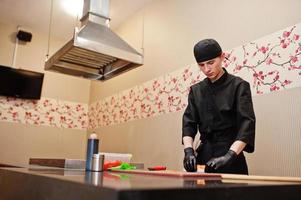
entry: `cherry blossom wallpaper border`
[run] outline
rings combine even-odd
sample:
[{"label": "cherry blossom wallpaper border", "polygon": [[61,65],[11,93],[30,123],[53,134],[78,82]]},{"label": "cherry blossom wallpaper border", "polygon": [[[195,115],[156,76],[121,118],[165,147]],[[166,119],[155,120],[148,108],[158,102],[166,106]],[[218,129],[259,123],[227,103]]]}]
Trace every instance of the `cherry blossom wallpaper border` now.
[{"label": "cherry blossom wallpaper border", "polygon": [[249,81],[252,86],[253,92],[254,95],[267,93],[279,90],[301,86],[301,64],[300,60],[301,52],[301,40],[300,36],[301,32],[301,23],[257,40],[238,47],[226,53],[227,60],[225,60],[224,65],[231,72],[240,76]]},{"label": "cherry blossom wallpaper border", "polygon": [[[253,95],[258,95],[301,86],[301,64],[300,60],[301,50],[301,24],[298,24],[254,41],[225,52],[227,58],[222,65],[231,73],[241,77],[250,82]],[[89,129],[93,130],[99,127],[113,125],[130,121],[174,112],[181,111],[186,107],[188,94],[190,86],[196,83],[204,78],[196,64],[192,64],[169,74],[162,76],[101,100],[93,103],[89,107]]]},{"label": "cherry blossom wallpaper border", "polygon": [[7,122],[12,122],[33,125],[39,125],[50,126],[60,128],[68,128],[75,129],[86,130],[88,126],[88,105],[86,104],[78,103],[47,98],[42,98],[39,100],[26,100],[6,97],[0,96],[0,121]]}]

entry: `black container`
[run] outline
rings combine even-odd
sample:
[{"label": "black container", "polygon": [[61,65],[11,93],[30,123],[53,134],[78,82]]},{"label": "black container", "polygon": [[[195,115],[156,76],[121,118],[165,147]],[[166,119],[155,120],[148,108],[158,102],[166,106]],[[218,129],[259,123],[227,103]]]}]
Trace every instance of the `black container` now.
[{"label": "black container", "polygon": [[99,141],[98,139],[88,139],[87,149],[86,160],[86,171],[91,171],[92,169],[92,162],[93,154],[97,154],[98,153],[98,149]]}]

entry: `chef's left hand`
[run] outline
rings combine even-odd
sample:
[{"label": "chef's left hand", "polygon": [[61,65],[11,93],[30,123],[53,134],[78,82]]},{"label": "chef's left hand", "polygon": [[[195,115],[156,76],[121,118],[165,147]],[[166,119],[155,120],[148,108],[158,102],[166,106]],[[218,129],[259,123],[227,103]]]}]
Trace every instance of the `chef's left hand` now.
[{"label": "chef's left hand", "polygon": [[236,159],[237,155],[233,150],[229,150],[224,156],[219,157],[210,159],[206,164],[208,167],[216,170],[220,168],[221,167],[227,166],[229,165]]}]

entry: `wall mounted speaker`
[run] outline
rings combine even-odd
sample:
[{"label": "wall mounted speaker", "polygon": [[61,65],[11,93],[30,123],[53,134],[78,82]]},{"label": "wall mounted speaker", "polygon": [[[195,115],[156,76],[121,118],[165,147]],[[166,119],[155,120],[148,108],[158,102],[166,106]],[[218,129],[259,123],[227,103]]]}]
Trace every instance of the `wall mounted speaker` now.
[{"label": "wall mounted speaker", "polygon": [[30,32],[26,32],[21,30],[19,30],[17,34],[17,38],[22,41],[29,42],[30,42],[32,38],[32,34]]}]

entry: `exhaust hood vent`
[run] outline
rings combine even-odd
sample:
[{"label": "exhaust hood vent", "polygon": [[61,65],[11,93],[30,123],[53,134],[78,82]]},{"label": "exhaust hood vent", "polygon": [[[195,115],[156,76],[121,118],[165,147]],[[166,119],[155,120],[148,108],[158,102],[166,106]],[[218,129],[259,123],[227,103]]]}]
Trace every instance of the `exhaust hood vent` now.
[{"label": "exhaust hood vent", "polygon": [[127,71],[142,65],[143,63],[143,56],[119,37],[119,36],[110,30],[106,24],[108,20],[109,0],[85,0],[84,5],[84,16],[81,20],[82,24],[80,30],[76,30],[72,39],[67,43],[50,58],[46,62],[45,69],[48,70],[95,80],[106,80]]}]

